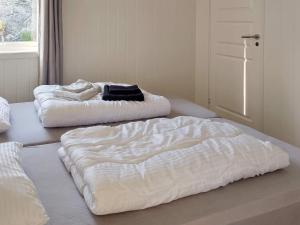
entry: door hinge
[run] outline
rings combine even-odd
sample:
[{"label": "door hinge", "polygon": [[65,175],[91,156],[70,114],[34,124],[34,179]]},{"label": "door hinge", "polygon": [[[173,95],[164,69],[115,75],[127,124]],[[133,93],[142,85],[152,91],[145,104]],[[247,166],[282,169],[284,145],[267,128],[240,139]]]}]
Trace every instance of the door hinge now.
[{"label": "door hinge", "polygon": [[208,98],[208,105],[212,104],[211,103],[211,98]]}]

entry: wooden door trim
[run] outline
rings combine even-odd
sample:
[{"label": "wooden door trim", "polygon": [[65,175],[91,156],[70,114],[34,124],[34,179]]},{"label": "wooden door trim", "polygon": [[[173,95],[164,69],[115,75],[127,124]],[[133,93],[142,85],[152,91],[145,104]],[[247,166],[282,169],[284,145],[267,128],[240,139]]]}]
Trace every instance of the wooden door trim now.
[{"label": "wooden door trim", "polygon": [[[258,128],[261,132],[265,130],[264,123],[264,82],[265,78],[264,71],[264,58],[265,44],[264,46],[265,38],[265,26],[266,4],[266,0],[260,0],[262,3],[262,13],[261,11],[262,18],[260,18],[261,24],[261,39],[260,41],[262,46],[259,66],[259,70],[261,74],[261,97],[262,97],[261,101],[260,112],[261,114]],[[215,104],[215,97],[213,93],[212,92],[214,85],[212,79],[212,69],[211,71],[212,65],[212,27],[213,23],[212,16],[212,0],[209,0],[209,48],[208,55],[209,59],[208,72],[208,105],[209,109],[216,112],[217,113]],[[252,121],[252,119],[248,117],[245,117],[241,115],[241,120],[247,120],[250,124]],[[227,109],[223,108],[220,110],[225,110]]]}]

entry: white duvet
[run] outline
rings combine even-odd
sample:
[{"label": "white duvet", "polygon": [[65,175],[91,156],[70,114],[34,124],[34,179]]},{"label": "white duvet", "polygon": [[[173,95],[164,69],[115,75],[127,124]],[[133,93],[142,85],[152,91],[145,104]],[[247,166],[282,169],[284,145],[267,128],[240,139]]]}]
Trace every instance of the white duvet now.
[{"label": "white duvet", "polygon": [[0,143],[0,225],[45,225],[49,219],[43,206],[38,196],[36,188],[31,180],[26,174],[21,164],[20,151],[22,151],[22,145],[14,142],[9,142],[5,143]]},{"label": "white duvet", "polygon": [[[145,98],[145,102],[119,101],[103,101],[101,93],[87,101],[71,101],[54,97],[53,92],[59,87],[56,85],[42,85],[34,89],[35,102],[35,106],[39,117],[43,126],[46,127],[64,127],[71,126],[90,125],[94,124],[114,122],[134,120],[164,116],[168,115],[171,109],[170,102],[165,97],[151,94],[150,92],[143,91]],[[95,83],[102,87],[103,87],[105,83]]]},{"label": "white duvet", "polygon": [[6,99],[0,97],[0,133],[7,131],[10,127],[11,126],[10,121],[10,107]]},{"label": "white duvet", "polygon": [[215,189],[241,179],[257,176],[289,166],[289,157],[287,153],[270,143],[261,141],[243,133],[237,128],[229,124],[190,117],[178,117],[173,119],[154,119],[143,122],[134,122],[114,127],[102,126],[78,129],[69,132],[63,135],[61,139],[63,147],[59,149],[59,154],[64,162],[66,167],[71,173],[78,188],[83,195],[90,210],[97,215],[102,215],[142,209],[170,202],[183,197]]}]

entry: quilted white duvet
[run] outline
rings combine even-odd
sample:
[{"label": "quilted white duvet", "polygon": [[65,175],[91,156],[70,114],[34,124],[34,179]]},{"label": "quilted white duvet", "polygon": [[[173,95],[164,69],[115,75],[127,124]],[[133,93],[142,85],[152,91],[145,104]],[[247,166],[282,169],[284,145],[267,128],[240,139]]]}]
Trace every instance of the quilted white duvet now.
[{"label": "quilted white duvet", "polygon": [[63,147],[59,149],[59,154],[65,164],[66,168],[70,171],[79,190],[83,195],[90,210],[97,215],[102,215],[142,209],[170,202],[183,197],[215,189],[241,179],[257,176],[289,166],[289,157],[287,153],[270,143],[261,141],[243,133],[238,128],[226,123],[212,122],[208,120],[190,117],[178,117],[173,119],[154,119],[143,122],[134,122],[114,127],[102,126],[78,129],[65,133],[61,139]]},{"label": "quilted white duvet", "polygon": [[[57,85],[42,85],[34,89],[35,102],[35,106],[39,117],[43,126],[46,127],[59,127],[76,126],[123,121],[134,120],[164,116],[168,115],[171,109],[170,102],[165,97],[152,94],[143,90],[145,101],[141,102],[117,101],[103,101],[101,93],[87,101],[72,101],[64,99],[56,98],[53,93],[58,87]],[[106,84],[104,83],[95,83],[102,87]]]}]

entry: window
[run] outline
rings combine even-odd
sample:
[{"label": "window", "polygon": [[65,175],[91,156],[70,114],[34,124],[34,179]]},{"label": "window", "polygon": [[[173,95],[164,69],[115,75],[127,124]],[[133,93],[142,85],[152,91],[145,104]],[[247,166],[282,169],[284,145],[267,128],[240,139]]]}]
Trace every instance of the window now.
[{"label": "window", "polygon": [[38,11],[38,0],[0,0],[0,52],[16,52],[33,51],[37,51],[37,43],[38,37],[37,33]]}]

